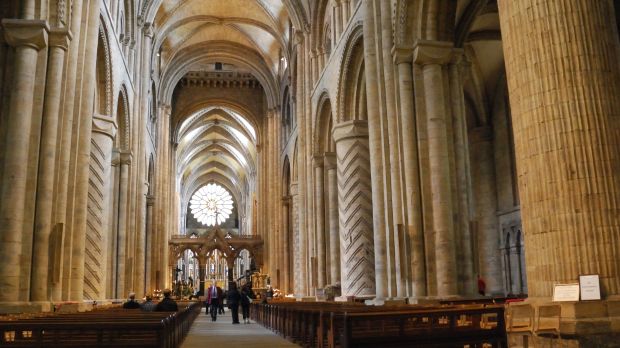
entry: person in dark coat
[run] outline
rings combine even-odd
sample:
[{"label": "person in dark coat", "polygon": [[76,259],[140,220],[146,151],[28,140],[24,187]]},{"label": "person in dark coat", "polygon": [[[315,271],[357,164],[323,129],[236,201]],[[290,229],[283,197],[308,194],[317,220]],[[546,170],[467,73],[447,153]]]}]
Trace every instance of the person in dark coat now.
[{"label": "person in dark coat", "polygon": [[150,295],[146,295],[145,300],[146,301],[141,304],[141,310],[146,312],[150,312],[154,311],[157,305],[157,304],[152,301],[152,297]]},{"label": "person in dark coat", "polygon": [[131,292],[130,294],[129,292],[129,300],[123,304],[123,308],[126,309],[138,309],[140,308],[140,304],[135,300],[135,293]]},{"label": "person in dark coat", "polygon": [[221,288],[217,286],[215,280],[212,284],[207,290],[207,299],[208,311],[211,313],[212,321],[216,321],[219,307],[221,302],[223,301],[223,292]]},{"label": "person in dark coat", "polygon": [[232,324],[239,324],[239,320],[238,313],[239,305],[241,298],[241,294],[237,288],[236,282],[232,282],[227,296],[228,307],[231,309],[232,319]]},{"label": "person in dark coat", "polygon": [[250,304],[252,300],[252,292],[249,286],[247,285],[246,285],[242,287],[241,294],[241,301],[242,313],[243,319],[245,324],[250,324],[249,311]]},{"label": "person in dark coat", "polygon": [[164,299],[158,303],[155,309],[155,311],[178,311],[178,306],[176,302],[171,297],[171,291],[170,289],[166,289],[163,291]]}]

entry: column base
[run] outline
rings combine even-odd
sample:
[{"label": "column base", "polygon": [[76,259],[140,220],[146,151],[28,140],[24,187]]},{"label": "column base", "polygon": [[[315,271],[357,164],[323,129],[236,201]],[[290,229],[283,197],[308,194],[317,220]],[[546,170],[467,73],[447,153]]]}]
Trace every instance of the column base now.
[{"label": "column base", "polygon": [[11,314],[30,313],[51,312],[53,309],[53,302],[43,301],[32,302],[22,301],[17,301],[15,302],[0,302],[0,314]]}]

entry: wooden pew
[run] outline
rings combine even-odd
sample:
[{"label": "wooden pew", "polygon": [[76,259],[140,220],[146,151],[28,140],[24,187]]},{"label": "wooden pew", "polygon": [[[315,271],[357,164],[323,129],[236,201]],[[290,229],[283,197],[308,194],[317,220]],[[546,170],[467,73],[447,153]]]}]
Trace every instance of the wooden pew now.
[{"label": "wooden pew", "polygon": [[307,347],[321,347],[406,346],[451,347],[487,343],[494,347],[506,347],[506,337],[503,312],[504,308],[500,305],[413,305],[391,306],[367,306],[357,303],[307,302],[287,303],[252,304],[251,317],[259,323],[290,340]]},{"label": "wooden pew", "polygon": [[166,348],[179,346],[189,330],[190,326],[200,312],[201,303],[180,306],[179,312],[143,312],[139,310],[119,310],[115,308],[81,313],[65,313],[53,315],[42,315],[38,317],[30,317],[0,320],[0,346],[15,347],[159,347]]}]

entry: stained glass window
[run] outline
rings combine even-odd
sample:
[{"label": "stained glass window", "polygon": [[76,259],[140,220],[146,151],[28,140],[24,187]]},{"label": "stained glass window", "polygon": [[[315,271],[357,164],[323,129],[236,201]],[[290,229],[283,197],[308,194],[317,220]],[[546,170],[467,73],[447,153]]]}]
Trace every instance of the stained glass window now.
[{"label": "stained glass window", "polygon": [[202,187],[194,194],[190,202],[190,208],[193,215],[201,224],[208,226],[213,226],[220,225],[226,221],[232,212],[233,206],[233,201],[229,192],[224,188],[219,185],[213,183]]}]

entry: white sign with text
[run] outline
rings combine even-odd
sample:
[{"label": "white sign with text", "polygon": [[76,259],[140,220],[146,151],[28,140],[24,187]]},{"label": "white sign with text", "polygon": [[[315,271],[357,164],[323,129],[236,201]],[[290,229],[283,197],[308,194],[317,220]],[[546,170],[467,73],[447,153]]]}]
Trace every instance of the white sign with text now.
[{"label": "white sign with text", "polygon": [[581,300],[600,300],[601,298],[600,284],[599,279],[599,275],[581,275],[579,278],[580,282],[580,286]]},{"label": "white sign with text", "polygon": [[579,301],[580,289],[579,283],[572,284],[554,284],[553,302],[558,302]]}]

